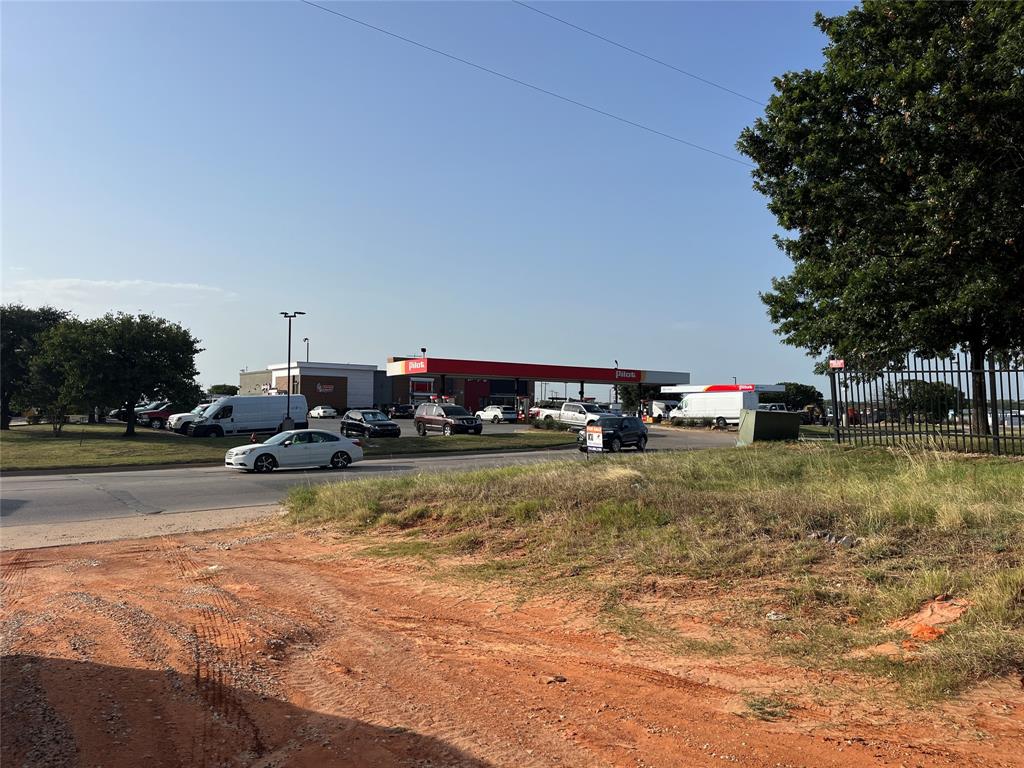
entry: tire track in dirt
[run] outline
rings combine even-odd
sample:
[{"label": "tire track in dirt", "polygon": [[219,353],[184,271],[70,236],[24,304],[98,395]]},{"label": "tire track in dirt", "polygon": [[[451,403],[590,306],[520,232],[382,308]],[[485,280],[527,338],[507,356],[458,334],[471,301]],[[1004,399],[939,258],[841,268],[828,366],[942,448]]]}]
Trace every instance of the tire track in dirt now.
[{"label": "tire track in dirt", "polygon": [[[194,621],[188,643],[192,659],[193,682],[196,692],[209,712],[197,712],[198,721],[192,731],[191,764],[202,768],[232,763],[240,752],[258,758],[267,752],[258,725],[232,689],[245,686],[240,674],[247,654],[244,641],[236,628],[233,616],[242,605],[241,601],[225,592],[217,582],[221,575],[221,567],[205,566],[196,559],[189,548],[164,539],[160,542],[162,554],[174,567],[180,580],[193,587],[197,585],[204,587],[198,594],[206,602],[192,607]],[[231,738],[225,739],[225,730]]]},{"label": "tire track in dirt", "polygon": [[[507,690],[507,680],[496,678],[479,668],[479,660],[490,661],[487,655],[460,645],[460,640],[445,636],[445,617],[421,614],[415,618],[404,610],[397,621],[373,605],[384,604],[361,592],[360,587],[341,574],[321,571],[320,567],[296,569],[294,561],[289,569],[277,562],[273,574],[264,574],[275,586],[311,611],[335,616],[317,650],[297,657],[289,662],[287,683],[318,709],[398,729],[408,729],[429,735],[475,755],[504,764],[528,766],[549,765],[554,757],[566,766],[607,766],[605,759],[582,744],[573,744],[558,730],[539,730],[512,738],[529,743],[496,742],[492,724],[508,716],[500,703]],[[458,620],[456,636],[465,636],[467,627],[480,628],[469,621]]]},{"label": "tire track in dirt", "polygon": [[19,598],[22,592],[26,572],[31,562],[26,551],[19,551],[0,565],[0,600],[5,611],[10,610],[19,603]]}]

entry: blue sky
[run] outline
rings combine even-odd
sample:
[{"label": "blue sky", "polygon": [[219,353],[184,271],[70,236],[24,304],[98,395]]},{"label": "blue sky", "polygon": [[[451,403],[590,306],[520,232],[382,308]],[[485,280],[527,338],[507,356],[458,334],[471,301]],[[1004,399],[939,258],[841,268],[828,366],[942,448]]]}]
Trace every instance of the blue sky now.
[{"label": "blue sky", "polygon": [[[749,169],[522,88],[296,2],[4,3],[2,10],[2,300],[57,304],[88,318],[112,310],[152,312],[188,326],[202,341],[201,382],[237,381],[238,370],[284,360],[287,328],[279,310],[307,311],[293,328],[297,348],[308,335],[314,360],[374,363],[427,346],[431,355],[523,361],[692,371],[694,382],[812,380],[810,358],[778,342],[757,295],[790,266],[771,241],[776,223],[751,185]],[[726,154],[762,108],[606,45],[510,2],[323,3],[375,25]],[[765,102],[775,74],[819,65],[824,39],[811,24],[815,10],[841,14],[846,4],[566,2],[537,7]]]}]

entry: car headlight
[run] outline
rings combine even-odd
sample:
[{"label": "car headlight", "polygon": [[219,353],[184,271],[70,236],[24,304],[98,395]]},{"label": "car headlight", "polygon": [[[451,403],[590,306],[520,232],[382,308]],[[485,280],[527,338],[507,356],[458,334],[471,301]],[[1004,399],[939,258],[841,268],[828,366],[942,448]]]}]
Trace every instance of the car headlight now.
[{"label": "car headlight", "polygon": [[257,449],[254,447],[245,447],[247,448],[235,449],[234,453],[235,456],[243,456],[248,454],[252,452]]}]

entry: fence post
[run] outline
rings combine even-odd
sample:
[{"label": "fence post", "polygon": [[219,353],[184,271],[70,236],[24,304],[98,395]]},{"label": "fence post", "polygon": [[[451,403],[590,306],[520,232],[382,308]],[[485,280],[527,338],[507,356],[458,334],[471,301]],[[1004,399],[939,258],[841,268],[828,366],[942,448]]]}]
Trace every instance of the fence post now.
[{"label": "fence post", "polygon": [[833,429],[834,443],[840,444],[839,415],[839,404],[837,396],[836,373],[836,369],[830,369],[829,374],[832,400],[833,404]]},{"label": "fence post", "polygon": [[1001,451],[999,427],[999,400],[996,386],[995,367],[995,356],[993,353],[989,359],[989,384],[991,407],[991,434],[992,446],[991,450],[994,455],[1000,455]]}]

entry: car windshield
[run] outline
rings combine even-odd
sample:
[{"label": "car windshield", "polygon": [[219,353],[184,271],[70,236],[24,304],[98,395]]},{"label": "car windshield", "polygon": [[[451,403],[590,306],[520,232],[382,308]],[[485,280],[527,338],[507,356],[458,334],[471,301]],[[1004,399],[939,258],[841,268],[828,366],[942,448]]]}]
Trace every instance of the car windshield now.
[{"label": "car windshield", "polygon": [[294,437],[296,433],[293,431],[287,431],[276,434],[264,441],[264,445],[280,445],[285,441]]},{"label": "car windshield", "polygon": [[388,419],[381,411],[363,411],[362,413],[365,421],[370,422],[377,422],[388,421]]},{"label": "car windshield", "polygon": [[198,415],[203,413],[209,405],[204,404],[196,407],[190,412],[193,414]]},{"label": "car windshield", "polygon": [[502,406],[501,409],[504,412],[510,412],[514,413],[515,411],[514,407],[508,406]]},{"label": "car windshield", "polygon": [[445,416],[465,416],[469,415],[465,408],[455,405],[445,405],[440,407]]},{"label": "car windshield", "polygon": [[596,421],[601,427],[608,428],[616,428],[621,426],[623,418],[611,416],[603,416]]},{"label": "car windshield", "polygon": [[587,403],[579,403],[585,411],[589,413],[601,413],[603,412],[601,408],[593,404]]}]

